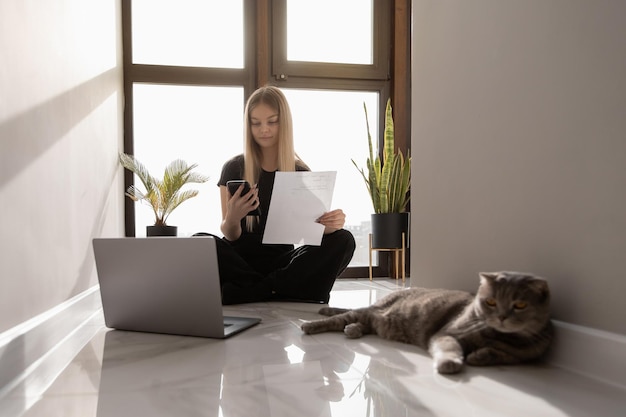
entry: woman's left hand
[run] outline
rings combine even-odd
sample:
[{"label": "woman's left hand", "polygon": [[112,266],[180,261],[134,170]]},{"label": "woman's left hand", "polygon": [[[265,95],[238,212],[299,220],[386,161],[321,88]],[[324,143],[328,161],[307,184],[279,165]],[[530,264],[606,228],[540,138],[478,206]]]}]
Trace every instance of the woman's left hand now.
[{"label": "woman's left hand", "polygon": [[325,213],[317,219],[317,222],[325,226],[324,234],[328,234],[343,228],[345,221],[346,216],[341,209],[337,209]]}]

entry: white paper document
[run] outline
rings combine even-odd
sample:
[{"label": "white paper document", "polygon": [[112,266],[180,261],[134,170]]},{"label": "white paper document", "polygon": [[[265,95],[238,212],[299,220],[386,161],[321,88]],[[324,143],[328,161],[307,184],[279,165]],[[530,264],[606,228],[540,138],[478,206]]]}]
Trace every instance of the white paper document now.
[{"label": "white paper document", "polygon": [[324,226],[315,221],[330,210],[336,177],[336,171],[319,172],[298,171],[296,172],[276,172],[266,225],[262,243],[267,244],[303,244],[320,246],[323,235]]}]

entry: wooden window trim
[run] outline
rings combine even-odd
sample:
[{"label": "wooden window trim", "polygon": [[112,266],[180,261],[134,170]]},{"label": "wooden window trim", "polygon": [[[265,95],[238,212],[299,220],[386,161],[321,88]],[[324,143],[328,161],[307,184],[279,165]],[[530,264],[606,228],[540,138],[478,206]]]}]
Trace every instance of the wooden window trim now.
[{"label": "wooden window trim", "polygon": [[[272,57],[272,77],[279,81],[289,77],[340,78],[375,80],[390,80],[389,61],[389,47],[384,47],[389,44],[389,32],[388,28],[391,23],[390,8],[387,0],[374,0],[374,22],[373,63],[369,65],[313,62],[296,62],[287,60],[287,46],[285,42],[279,44],[275,42]],[[273,20],[272,31],[274,40],[284,40],[287,36],[287,29],[286,24],[279,24],[278,22],[286,23],[287,0],[274,0],[271,13]]]},{"label": "wooden window trim", "polygon": [[[256,46],[246,50],[246,67],[251,71],[228,70],[228,74],[218,69],[169,67],[132,64],[131,1],[122,1],[122,29],[125,109],[124,114],[124,151],[132,154],[134,149],[133,142],[133,102],[132,87],[134,83],[143,82],[204,85],[209,79],[211,85],[220,85],[244,84],[246,98],[255,88],[274,82],[272,75],[272,57],[271,38],[272,2],[281,0],[244,0],[246,4],[244,8],[246,27],[245,39],[247,44]],[[411,133],[410,118],[411,111],[410,106],[410,46],[411,0],[392,0],[390,22],[392,26],[391,45],[391,53],[388,73],[392,74],[390,87],[386,87],[386,79],[378,81],[376,89],[381,92],[380,108],[384,108],[386,97],[391,97],[394,110],[396,145],[405,153],[410,147],[410,137]],[[134,236],[135,224],[135,204],[129,199],[125,199],[125,227],[127,236]],[[367,267],[351,267],[345,271],[342,277],[368,277]],[[337,80],[333,82],[337,88],[350,89],[358,89],[363,86],[359,81],[351,80],[347,82]],[[381,256],[375,276],[386,276],[388,262],[385,256]],[[314,87],[315,81],[291,79],[288,87],[308,86]],[[125,187],[133,183],[132,173],[124,171]],[[381,117],[381,127],[380,138],[384,124]],[[411,267],[407,256],[407,271]],[[375,85],[370,81],[369,86]],[[329,85],[328,79],[325,85]]]}]

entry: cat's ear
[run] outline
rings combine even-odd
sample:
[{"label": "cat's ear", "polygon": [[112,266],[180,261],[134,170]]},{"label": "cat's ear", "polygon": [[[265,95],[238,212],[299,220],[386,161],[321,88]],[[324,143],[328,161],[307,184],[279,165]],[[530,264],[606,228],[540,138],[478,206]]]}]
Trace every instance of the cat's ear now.
[{"label": "cat's ear", "polygon": [[483,272],[479,273],[481,284],[485,283],[492,284],[494,283],[498,276],[498,272]]},{"label": "cat's ear", "polygon": [[548,284],[546,280],[542,278],[535,278],[531,283],[531,287],[536,293],[540,295],[540,301],[543,302],[548,301],[550,297],[550,292]]}]

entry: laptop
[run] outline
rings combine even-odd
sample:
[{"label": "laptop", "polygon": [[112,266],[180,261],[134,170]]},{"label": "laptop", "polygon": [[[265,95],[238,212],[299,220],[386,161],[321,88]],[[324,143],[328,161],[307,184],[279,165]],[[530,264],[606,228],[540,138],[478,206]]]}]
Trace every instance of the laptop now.
[{"label": "laptop", "polygon": [[250,317],[229,317],[223,315],[216,245],[215,238],[210,236],[183,238],[173,237],[125,238],[93,238],[93,247],[106,327],[122,330],[214,338],[226,338],[258,324],[262,319]]}]

